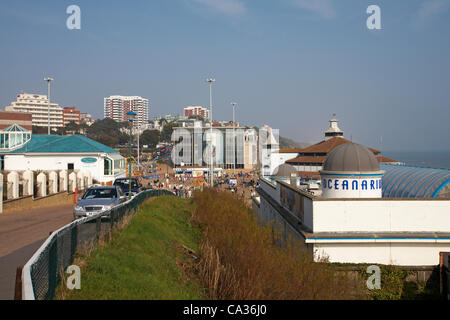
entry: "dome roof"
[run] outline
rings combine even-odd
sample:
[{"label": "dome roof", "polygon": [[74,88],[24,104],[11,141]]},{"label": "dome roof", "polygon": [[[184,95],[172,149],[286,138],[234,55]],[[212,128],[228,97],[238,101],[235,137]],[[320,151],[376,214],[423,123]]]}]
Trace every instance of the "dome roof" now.
[{"label": "dome roof", "polygon": [[284,177],[290,177],[291,175],[291,173],[297,173],[297,171],[292,165],[286,164],[280,164],[274,171],[273,176]]},{"label": "dome roof", "polygon": [[354,143],[345,143],[333,149],[329,154],[323,166],[323,171],[342,172],[375,172],[380,171],[379,163],[374,153],[364,146]]}]

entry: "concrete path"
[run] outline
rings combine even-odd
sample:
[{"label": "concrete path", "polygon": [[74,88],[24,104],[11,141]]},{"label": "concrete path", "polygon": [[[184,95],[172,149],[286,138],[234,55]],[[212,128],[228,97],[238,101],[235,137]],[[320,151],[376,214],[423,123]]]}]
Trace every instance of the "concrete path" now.
[{"label": "concrete path", "polygon": [[5,214],[0,214],[0,300],[13,299],[16,273],[16,267],[24,265],[44,241],[50,233],[71,222],[73,218],[73,204],[64,205],[46,208],[41,208]]}]

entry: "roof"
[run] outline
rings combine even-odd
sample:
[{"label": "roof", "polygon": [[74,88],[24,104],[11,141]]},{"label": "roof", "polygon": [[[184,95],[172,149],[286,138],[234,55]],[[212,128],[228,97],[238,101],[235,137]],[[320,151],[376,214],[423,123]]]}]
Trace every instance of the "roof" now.
[{"label": "roof", "polygon": [[377,160],[381,163],[398,163],[398,161],[381,155],[376,155]]},{"label": "roof", "polygon": [[325,161],[327,157],[328,156],[300,156],[286,161],[286,163],[293,163],[291,164],[298,163],[312,163],[323,164]]},{"label": "roof", "polygon": [[80,135],[71,135],[67,136],[53,135],[37,135],[35,134],[31,136],[31,140],[22,147],[13,151],[5,152],[5,154],[39,153],[118,153],[118,151],[91,139]]},{"label": "roof", "polygon": [[296,169],[292,166],[288,164],[282,164],[277,167],[272,175],[273,176],[286,177],[290,177],[292,173],[297,173]]},{"label": "roof", "polygon": [[397,165],[382,164],[381,167],[385,172],[383,179],[383,188],[382,193],[384,198],[436,198],[446,185],[450,184],[450,170],[446,169],[441,169],[420,167]]},{"label": "roof", "polygon": [[[301,149],[297,149],[295,150],[299,153],[329,153],[335,148],[340,145],[348,143],[352,143],[353,142],[342,137],[334,137],[327,140],[324,140],[318,143],[308,147]],[[380,151],[372,148],[367,148],[370,150],[374,153],[376,154],[380,153]]]},{"label": "roof", "polygon": [[317,171],[297,171],[297,173],[299,177],[320,179],[320,173]]},{"label": "roof", "polygon": [[367,172],[379,172],[380,168],[379,163],[373,152],[364,146],[356,143],[345,143],[332,150],[329,154],[323,166],[324,173],[331,172],[352,172],[356,173]]}]

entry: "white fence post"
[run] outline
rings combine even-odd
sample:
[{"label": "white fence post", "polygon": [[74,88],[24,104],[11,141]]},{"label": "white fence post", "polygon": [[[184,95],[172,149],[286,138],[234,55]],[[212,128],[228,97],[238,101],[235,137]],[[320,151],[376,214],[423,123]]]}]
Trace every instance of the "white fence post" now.
[{"label": "white fence post", "polygon": [[45,173],[41,172],[37,177],[38,189],[38,197],[43,197],[47,195],[47,187],[46,183],[47,181]]},{"label": "white fence post", "polygon": [[8,187],[7,192],[7,196],[8,200],[10,199],[14,199],[19,198],[19,175],[17,171],[11,171],[7,176]]},{"label": "white fence post", "polygon": [[84,180],[84,173],[81,171],[80,170],[77,174],[77,181],[78,189],[80,190],[84,190],[85,181]]},{"label": "white fence post", "polygon": [[77,179],[76,174],[77,173],[73,172],[69,174],[69,192],[75,192],[75,190],[77,187]]},{"label": "white fence post", "polygon": [[28,170],[24,172],[23,177],[24,182],[23,195],[26,196],[32,196],[34,192],[34,176],[32,171]]},{"label": "white fence post", "polygon": [[54,171],[53,171],[49,173],[49,192],[50,194],[54,194],[58,193],[58,174]]},{"label": "white fence post", "polygon": [[67,191],[68,174],[66,170],[63,170],[59,172],[59,180],[60,192]]}]

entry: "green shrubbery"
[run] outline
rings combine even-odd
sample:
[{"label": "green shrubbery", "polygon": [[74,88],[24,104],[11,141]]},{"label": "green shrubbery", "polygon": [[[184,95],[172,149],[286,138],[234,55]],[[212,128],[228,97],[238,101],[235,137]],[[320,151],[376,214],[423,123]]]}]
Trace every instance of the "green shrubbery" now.
[{"label": "green shrubbery", "polygon": [[253,212],[245,206],[243,201],[238,200],[229,193],[210,190],[195,193],[194,199],[196,206],[193,220],[202,230],[202,239],[200,245],[200,261],[198,265],[198,271],[205,287],[209,288],[209,296],[213,299],[348,299],[362,297],[357,293],[361,291],[361,282],[351,278],[346,272],[338,272],[325,263],[314,263],[308,253],[301,250],[301,246],[285,247],[279,247],[274,244],[271,228],[263,228],[258,223]]}]

